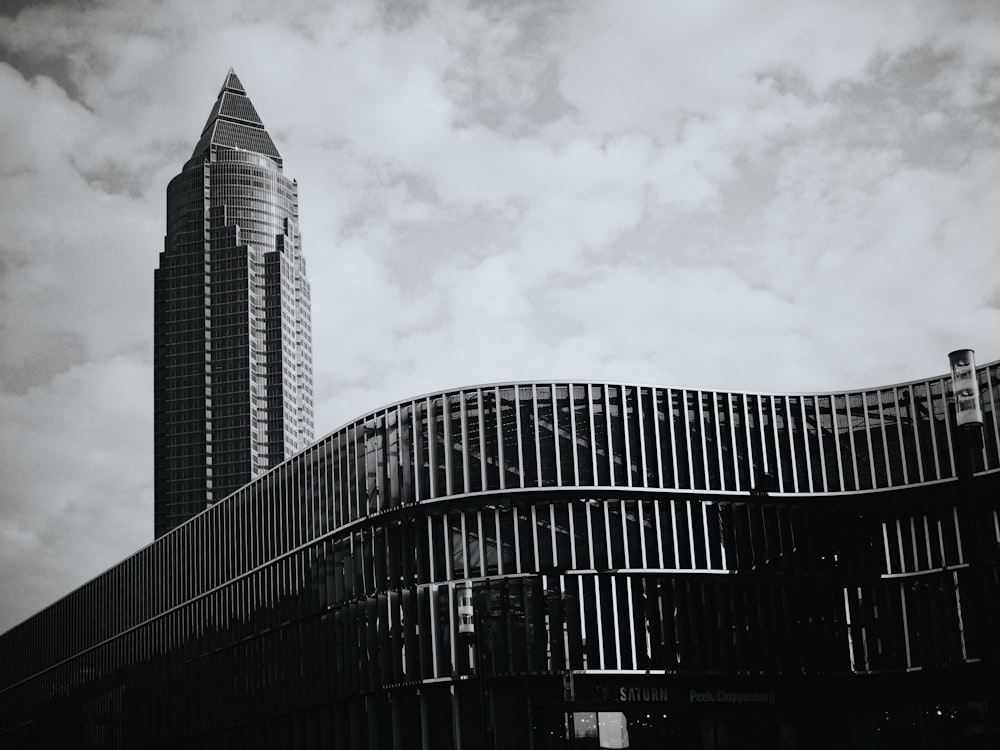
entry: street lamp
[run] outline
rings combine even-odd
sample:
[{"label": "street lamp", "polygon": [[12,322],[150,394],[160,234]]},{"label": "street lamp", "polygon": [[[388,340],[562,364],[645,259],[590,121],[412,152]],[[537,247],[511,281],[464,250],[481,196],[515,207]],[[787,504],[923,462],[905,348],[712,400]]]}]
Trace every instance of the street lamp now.
[{"label": "street lamp", "polygon": [[481,738],[483,750],[487,750],[492,747],[492,721],[485,670],[486,665],[483,650],[482,613],[476,610],[473,598],[473,587],[471,581],[461,581],[455,584],[456,606],[458,617],[458,632],[461,637],[468,638],[474,651],[473,666],[477,680],[480,706],[481,728]]},{"label": "street lamp", "polygon": [[[996,613],[994,572],[992,568],[994,547],[992,513],[981,507],[976,495],[974,479],[974,453],[981,449],[983,418],[973,349],[960,349],[949,353],[956,431],[956,471],[960,489],[965,496],[972,546],[975,556],[972,574],[980,589],[980,621],[982,633],[982,652],[988,673],[987,715],[992,714],[998,709],[998,676],[997,649],[994,641],[998,619]],[[996,721],[990,716],[990,725]]]},{"label": "street lamp", "polygon": [[472,586],[470,581],[461,581],[456,584],[455,588],[457,603],[457,613],[459,617],[458,630],[460,634],[474,634],[476,631],[474,617],[474,610],[472,596]]},{"label": "street lamp", "polygon": [[956,423],[960,429],[983,428],[983,416],[980,404],[978,381],[975,369],[974,349],[958,349],[949,354],[952,388],[955,400]]}]

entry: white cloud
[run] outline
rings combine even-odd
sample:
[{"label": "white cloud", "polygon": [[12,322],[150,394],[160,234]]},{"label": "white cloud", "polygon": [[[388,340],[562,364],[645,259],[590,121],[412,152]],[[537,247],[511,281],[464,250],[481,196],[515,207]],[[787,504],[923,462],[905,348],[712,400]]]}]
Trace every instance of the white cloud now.
[{"label": "white cloud", "polygon": [[7,628],[68,592],[150,541],[152,530],[152,419],[147,407],[147,387],[152,378],[149,363],[135,357],[119,356],[77,366],[21,394],[0,394],[0,446],[0,566],[0,629]]}]

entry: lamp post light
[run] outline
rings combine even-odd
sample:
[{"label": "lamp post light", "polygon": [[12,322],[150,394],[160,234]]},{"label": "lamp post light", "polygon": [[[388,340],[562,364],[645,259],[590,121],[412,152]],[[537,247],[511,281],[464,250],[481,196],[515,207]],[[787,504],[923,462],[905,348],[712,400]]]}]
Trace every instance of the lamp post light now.
[{"label": "lamp post light", "polygon": [[949,354],[952,388],[955,400],[956,423],[961,430],[981,429],[983,425],[983,416],[980,404],[978,381],[975,369],[974,349],[958,349]]},{"label": "lamp post light", "polygon": [[481,728],[481,738],[483,750],[487,750],[492,747],[492,731],[488,691],[485,670],[485,660],[483,650],[482,613],[477,610],[474,603],[472,582],[468,581],[460,581],[455,586],[459,636],[468,639],[475,655],[470,660],[477,680],[480,706]]},{"label": "lamp post light", "polygon": [[982,524],[980,509],[976,498],[973,478],[975,469],[975,452],[982,449],[982,437],[983,417],[973,349],[961,349],[949,353],[954,410],[954,424],[956,428],[953,438],[955,445],[956,476],[968,502],[969,519],[973,526],[973,532],[976,562],[982,565],[987,561],[985,553],[988,548],[980,531],[983,524],[992,528],[992,523]]},{"label": "lamp post light", "polygon": [[[981,599],[979,607],[983,657],[988,674],[987,712],[995,714],[999,707],[998,677],[997,648],[995,643],[997,618],[996,614],[995,587],[992,550],[997,546],[993,537],[993,520],[988,508],[981,508],[976,494],[974,478],[976,452],[982,450],[982,428],[984,423],[974,353],[972,349],[960,349],[949,353],[954,409],[956,475],[967,506],[968,526],[972,540],[974,574]],[[990,724],[995,723],[995,717],[989,717]]]}]

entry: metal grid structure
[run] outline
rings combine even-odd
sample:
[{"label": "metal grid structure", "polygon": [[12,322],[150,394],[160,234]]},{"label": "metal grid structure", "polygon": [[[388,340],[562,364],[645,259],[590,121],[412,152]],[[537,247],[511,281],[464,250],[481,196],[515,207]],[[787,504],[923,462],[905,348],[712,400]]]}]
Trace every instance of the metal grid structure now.
[{"label": "metal grid structure", "polygon": [[[77,722],[123,747],[164,747],[208,737],[237,746],[254,746],[264,727],[312,746],[411,747],[398,738],[421,736],[423,747],[464,746],[476,725],[489,724],[494,745],[567,736],[590,720],[565,709],[592,682],[592,696],[609,695],[608,679],[643,679],[629,696],[680,690],[692,704],[737,688],[792,706],[803,679],[848,681],[856,695],[878,696],[882,679],[919,681],[924,674],[949,676],[936,687],[945,696],[983,664],[983,633],[975,614],[968,508],[957,482],[947,380],[935,378],[881,388],[830,394],[754,394],[602,383],[508,383],[437,392],[378,409],[340,428],[0,638],[4,683],[0,692],[1,731],[27,736],[56,698],[75,706]],[[1000,543],[994,500],[1000,487],[997,422],[998,362],[978,368],[986,427],[972,466],[993,520],[992,539]],[[479,626],[475,649],[458,634],[455,586],[471,584]],[[474,677],[489,684],[489,716],[468,697]],[[546,680],[561,680],[557,699],[536,694]],[[713,692],[686,691],[708,679],[729,687]],[[941,702],[940,694],[910,699]]]}]

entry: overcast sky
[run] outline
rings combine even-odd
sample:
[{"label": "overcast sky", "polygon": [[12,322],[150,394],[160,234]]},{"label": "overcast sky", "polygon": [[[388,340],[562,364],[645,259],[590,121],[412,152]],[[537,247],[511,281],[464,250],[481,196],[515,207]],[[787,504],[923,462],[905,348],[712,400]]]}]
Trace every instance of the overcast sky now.
[{"label": "overcast sky", "polygon": [[384,403],[455,386],[512,379],[607,380],[740,390],[817,391],[871,386],[943,373],[951,348],[976,347],[980,363],[1000,358],[1000,276],[1000,3],[902,1],[476,2],[161,1],[33,3],[0,1],[0,632],[38,611],[151,540],[153,529],[152,274],[163,246],[166,184],[189,157],[230,66],[236,70],[300,188],[301,231],[312,285],[317,437]]}]

